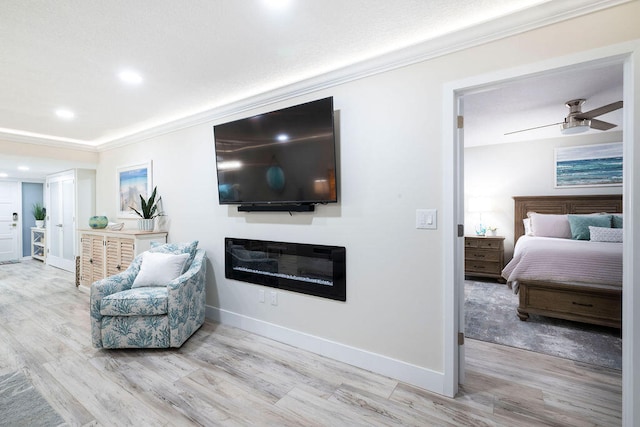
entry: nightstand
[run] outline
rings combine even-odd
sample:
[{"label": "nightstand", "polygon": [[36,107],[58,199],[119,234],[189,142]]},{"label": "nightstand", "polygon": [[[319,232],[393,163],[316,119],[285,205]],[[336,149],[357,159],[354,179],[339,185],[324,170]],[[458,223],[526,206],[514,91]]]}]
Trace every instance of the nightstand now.
[{"label": "nightstand", "polygon": [[501,283],[505,282],[500,273],[504,267],[504,237],[500,236],[465,236],[465,275],[471,276],[495,278]]}]

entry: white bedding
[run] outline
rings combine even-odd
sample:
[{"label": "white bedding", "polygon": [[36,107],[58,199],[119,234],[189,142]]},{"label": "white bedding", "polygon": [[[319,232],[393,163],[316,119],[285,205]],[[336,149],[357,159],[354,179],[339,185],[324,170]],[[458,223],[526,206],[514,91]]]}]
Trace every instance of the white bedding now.
[{"label": "white bedding", "polygon": [[622,287],[622,243],[598,242],[557,238],[521,236],[514,249],[514,257],[502,271],[502,275],[516,293],[518,289],[518,280],[544,280],[558,282],[602,285],[606,287]]}]

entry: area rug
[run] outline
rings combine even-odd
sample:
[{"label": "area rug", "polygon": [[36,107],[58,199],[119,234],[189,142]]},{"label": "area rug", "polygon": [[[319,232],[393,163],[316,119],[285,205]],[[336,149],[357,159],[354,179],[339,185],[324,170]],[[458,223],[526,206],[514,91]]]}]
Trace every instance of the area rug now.
[{"label": "area rug", "polygon": [[20,372],[16,372],[0,376],[0,426],[55,426],[66,425],[64,421],[61,417],[48,403],[44,398],[33,386],[25,375]]},{"label": "area rug", "polygon": [[9,264],[15,264],[21,262],[18,260],[8,260],[6,261],[0,261],[0,265]]},{"label": "area rug", "polygon": [[516,314],[518,298],[506,285],[490,282],[466,280],[465,285],[465,337],[528,350],[599,366],[620,370],[622,366],[622,341],[619,329],[598,326],[535,315],[531,315],[527,321],[520,321]]}]

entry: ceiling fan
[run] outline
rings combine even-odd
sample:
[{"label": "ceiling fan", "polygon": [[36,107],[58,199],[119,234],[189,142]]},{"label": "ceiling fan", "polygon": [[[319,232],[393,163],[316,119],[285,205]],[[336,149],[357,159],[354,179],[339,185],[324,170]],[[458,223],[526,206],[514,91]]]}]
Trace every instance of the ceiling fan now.
[{"label": "ceiling fan", "polygon": [[623,101],[619,101],[605,105],[587,112],[582,112],[582,106],[586,100],[584,99],[575,99],[566,102],[565,104],[570,110],[568,116],[561,122],[525,129],[504,133],[507,135],[557,125],[561,125],[561,132],[564,134],[574,134],[586,131],[590,129],[607,130],[617,126],[617,125],[596,119],[594,118],[623,107]]}]

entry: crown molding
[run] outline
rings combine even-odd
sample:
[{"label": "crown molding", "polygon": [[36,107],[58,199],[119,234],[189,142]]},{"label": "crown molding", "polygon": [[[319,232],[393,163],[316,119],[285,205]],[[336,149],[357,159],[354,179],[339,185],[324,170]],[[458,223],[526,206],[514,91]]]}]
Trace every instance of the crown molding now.
[{"label": "crown molding", "polygon": [[20,143],[25,143],[42,146],[47,146],[57,148],[78,150],[92,152],[97,152],[98,148],[87,141],[75,140],[64,138],[59,138],[47,135],[33,134],[24,134],[0,131],[0,141]]}]

